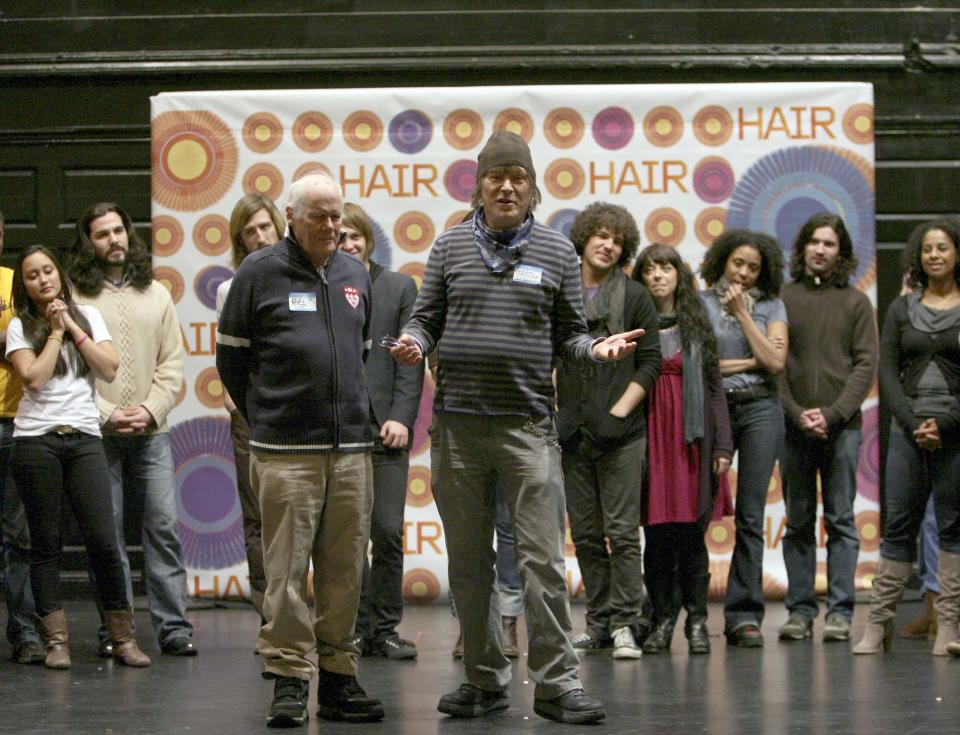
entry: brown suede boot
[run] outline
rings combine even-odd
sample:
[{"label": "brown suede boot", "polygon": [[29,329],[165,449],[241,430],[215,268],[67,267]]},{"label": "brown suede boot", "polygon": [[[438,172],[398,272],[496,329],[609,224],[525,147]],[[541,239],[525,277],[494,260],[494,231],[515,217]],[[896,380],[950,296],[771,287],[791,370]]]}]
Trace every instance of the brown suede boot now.
[{"label": "brown suede boot", "polygon": [[517,621],[517,617],[513,616],[502,616],[503,634],[503,654],[508,658],[514,659],[519,657],[520,653],[518,640]]},{"label": "brown suede boot", "polygon": [[925,606],[925,613],[902,628],[899,634],[901,638],[907,639],[926,640],[931,640],[935,637],[937,622],[937,614],[934,605],[938,595],[934,592],[929,591],[924,594]]},{"label": "brown suede boot", "polygon": [[45,667],[52,669],[69,669],[71,665],[68,643],[68,634],[64,610],[60,609],[38,619],[41,637],[46,646]]},{"label": "brown suede boot", "polygon": [[114,643],[113,656],[122,664],[133,667],[145,667],[151,665],[151,660],[138,646],[133,636],[133,613],[129,611],[116,610],[104,612],[104,617],[108,635]]},{"label": "brown suede boot", "polygon": [[941,590],[936,602],[936,608],[938,616],[938,628],[932,652],[933,656],[944,656],[951,655],[947,646],[960,640],[960,591],[960,554],[950,553],[941,549],[938,564],[938,580]]},{"label": "brown suede boot", "polygon": [[873,654],[890,649],[894,631],[893,621],[896,613],[896,607],[902,595],[907,582],[912,572],[911,562],[894,561],[881,557],[873,581],[870,610],[868,616],[868,622],[861,640],[853,649],[854,654]]}]

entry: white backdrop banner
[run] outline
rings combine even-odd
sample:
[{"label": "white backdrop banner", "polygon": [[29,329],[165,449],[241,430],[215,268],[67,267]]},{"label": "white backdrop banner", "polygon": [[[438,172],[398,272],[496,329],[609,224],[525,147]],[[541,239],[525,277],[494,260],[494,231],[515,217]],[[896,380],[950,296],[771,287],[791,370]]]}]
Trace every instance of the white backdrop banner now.
[{"label": "white backdrop banner", "polygon": [[[802,223],[815,212],[829,210],[845,218],[860,263],[854,281],[875,300],[873,87],[858,83],[741,85],[649,85],[247,91],[172,93],[152,97],[152,238],[156,278],[168,286],[177,305],[187,354],[185,390],[170,419],[177,475],[177,500],[191,595],[234,599],[249,596],[241,521],[222,386],[214,366],[216,288],[231,275],[228,219],[235,202],[246,193],[266,193],[282,206],[288,184],[308,171],[325,170],[341,183],[346,200],[363,206],[376,225],[375,261],[420,280],[434,237],[467,213],[479,149],[494,129],[509,128],[529,141],[543,198],[537,216],[566,234],[579,210],[596,200],[624,205],[636,217],[645,245],[656,240],[675,246],[696,270],[709,244],[725,228],[746,228],[773,233],[788,250]],[[429,602],[445,597],[447,588],[444,534],[431,493],[428,434],[433,388],[428,379],[416,428],[407,490],[404,592],[407,601]],[[862,541],[857,580],[861,587],[873,575],[879,546],[877,391],[866,402],[856,515]],[[764,588],[770,598],[784,595],[786,586],[781,547],[786,522],[779,476],[775,474],[769,486],[765,529]],[[709,528],[713,597],[723,594],[734,538],[732,517]],[[570,594],[583,594],[572,544],[566,547]],[[823,522],[818,537],[818,587],[826,588]]]}]

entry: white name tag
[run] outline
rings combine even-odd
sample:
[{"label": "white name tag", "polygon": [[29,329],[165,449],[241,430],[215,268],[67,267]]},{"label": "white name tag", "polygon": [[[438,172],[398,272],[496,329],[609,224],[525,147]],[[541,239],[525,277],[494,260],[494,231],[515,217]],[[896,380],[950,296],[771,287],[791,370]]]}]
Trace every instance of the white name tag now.
[{"label": "white name tag", "polygon": [[292,311],[298,311],[313,312],[317,311],[316,294],[312,293],[301,293],[293,292],[289,294],[289,309]]},{"label": "white name tag", "polygon": [[513,282],[522,283],[533,285],[541,285],[543,270],[539,267],[527,265],[519,265],[514,268]]}]

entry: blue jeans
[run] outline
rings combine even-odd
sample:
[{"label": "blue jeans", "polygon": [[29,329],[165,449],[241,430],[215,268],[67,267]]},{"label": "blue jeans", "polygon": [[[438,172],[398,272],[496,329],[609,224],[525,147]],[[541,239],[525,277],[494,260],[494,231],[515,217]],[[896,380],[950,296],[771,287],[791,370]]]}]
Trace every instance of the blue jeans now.
[{"label": "blue jeans", "polygon": [[522,583],[517,565],[514,532],[505,490],[501,482],[497,481],[496,494],[496,507],[494,523],[496,534],[496,572],[501,612],[502,616],[517,617],[523,614],[523,604]]},{"label": "blue jeans", "polygon": [[25,511],[10,470],[13,424],[13,419],[0,417],[0,480],[2,484],[0,518],[2,533],[4,572],[4,589],[8,616],[6,630],[7,639],[14,648],[23,640],[40,642],[33,620],[35,609],[29,574],[30,556],[29,532]]},{"label": "blue jeans", "polygon": [[178,637],[192,637],[193,626],[186,618],[186,574],[178,535],[174,472],[169,435],[164,433],[130,437],[106,436],[103,441],[110,472],[114,517],[124,571],[128,598],[133,600],[129,561],[124,540],[124,500],[135,515],[134,526],[142,529],[142,543],[144,558],[144,577],[149,608],[156,635],[161,646]]},{"label": "blue jeans", "polygon": [[784,434],[784,413],[778,396],[742,403],[730,403],[729,410],[735,450],[738,456],[737,487],[735,510],[736,540],[729,573],[725,603],[725,632],[729,634],[746,625],[761,625],[764,612],[764,602],[762,584],[762,566],[764,550],[764,524],[767,493],[772,472],[782,445]]},{"label": "blue jeans", "polygon": [[917,554],[917,537],[929,497],[933,496],[941,550],[956,554],[960,553],[960,443],[952,436],[946,437],[942,448],[932,452],[921,449],[905,434],[895,421],[891,428],[885,475],[885,529],[880,551],[882,557],[894,561],[914,562]]},{"label": "blue jeans", "polygon": [[933,497],[931,496],[926,506],[919,536],[918,575],[922,582],[921,593],[931,592],[939,594],[940,588],[938,577],[939,545],[939,538]]},{"label": "blue jeans", "polygon": [[832,430],[826,439],[810,438],[791,422],[787,426],[781,471],[787,518],[787,526],[783,541],[783,552],[789,583],[786,605],[790,612],[811,620],[817,616],[819,610],[815,595],[817,511],[817,475],[821,479],[825,526],[828,535],[827,548],[827,564],[828,582],[827,615],[840,615],[848,620],[852,618],[855,599],[855,576],[859,550],[859,535],[856,527],[853,507],[856,494],[856,476],[861,438],[860,429]]}]

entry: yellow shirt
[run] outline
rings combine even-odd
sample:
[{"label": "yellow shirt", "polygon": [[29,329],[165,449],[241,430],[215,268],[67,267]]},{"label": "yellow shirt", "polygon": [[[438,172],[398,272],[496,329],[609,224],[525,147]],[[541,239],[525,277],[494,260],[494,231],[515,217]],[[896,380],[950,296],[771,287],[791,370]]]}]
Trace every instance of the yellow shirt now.
[{"label": "yellow shirt", "polygon": [[[22,382],[10,363],[4,359],[0,359],[0,418],[12,418],[16,416],[18,406],[23,390]],[[0,267],[0,299],[2,299],[0,314],[0,329],[5,333],[10,322],[14,315],[11,303],[11,294],[14,271],[10,268]]]}]

